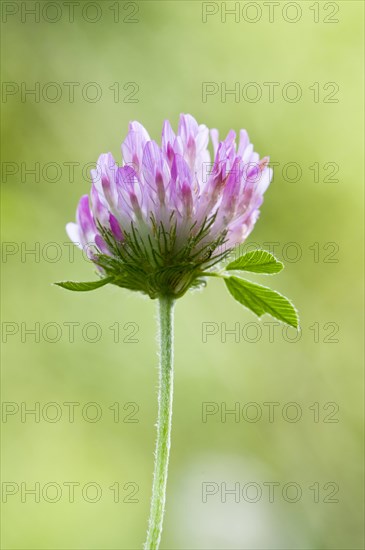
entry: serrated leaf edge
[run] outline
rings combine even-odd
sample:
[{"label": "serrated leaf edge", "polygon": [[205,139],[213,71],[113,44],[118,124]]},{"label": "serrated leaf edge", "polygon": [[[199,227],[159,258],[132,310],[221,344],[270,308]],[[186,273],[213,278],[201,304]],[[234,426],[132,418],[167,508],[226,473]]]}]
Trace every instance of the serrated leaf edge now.
[{"label": "serrated leaf edge", "polygon": [[[269,315],[274,318],[279,322],[284,325],[290,326],[296,330],[300,332],[301,331],[299,313],[297,308],[289,298],[282,294],[278,291],[264,285],[257,283],[253,283],[253,282],[242,277],[235,277],[249,283],[258,285],[277,294],[282,298],[288,301],[293,308],[295,313],[297,322],[297,326],[294,326],[273,316],[269,312],[265,312],[263,315],[258,315],[254,312],[247,306],[236,300],[240,305],[255,315],[260,321],[264,315]],[[226,280],[230,279],[232,277],[222,275],[222,278]],[[230,293],[233,299],[232,294]]]},{"label": "serrated leaf edge", "polygon": [[[260,275],[268,275],[272,276],[277,274],[281,272],[284,268],[285,264],[278,259],[275,255],[268,251],[263,249],[255,250],[246,252],[231,262],[225,267],[225,271],[242,272],[242,271],[252,273],[256,273]],[[251,269],[239,268],[229,268],[229,266],[245,256],[254,252],[263,252],[270,255],[272,257],[276,264],[280,265],[280,270],[272,273],[262,272],[255,271]],[[262,266],[266,264],[257,264]],[[256,264],[251,264],[254,265]]]},{"label": "serrated leaf edge", "polygon": [[[101,288],[107,284],[112,283],[114,277],[109,277],[95,281],[62,281],[53,283],[54,285],[67,290],[75,292],[86,292],[94,290]],[[83,285],[81,284],[88,285],[97,285],[93,288],[85,289],[70,288],[65,285]]]}]

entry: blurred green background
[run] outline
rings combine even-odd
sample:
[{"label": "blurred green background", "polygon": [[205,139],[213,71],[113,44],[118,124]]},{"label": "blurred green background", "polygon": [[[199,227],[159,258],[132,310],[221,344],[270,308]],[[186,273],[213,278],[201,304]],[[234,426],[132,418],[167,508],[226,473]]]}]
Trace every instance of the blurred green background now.
[{"label": "blurred green background", "polygon": [[[282,3],[276,7],[272,23],[265,3],[240,2],[238,15],[224,17],[222,4],[183,1],[113,2],[77,2],[72,23],[65,3],[40,2],[39,22],[23,10],[34,9],[35,2],[2,2],[2,126],[3,350],[2,385],[3,412],[2,429],[3,549],[140,549],[145,536],[151,489],[155,433],[157,372],[155,327],[156,303],[113,287],[76,295],[50,285],[56,280],[92,280],[93,268],[68,243],[64,225],[73,219],[78,197],[90,190],[86,175],[100,153],[110,151],[118,158],[129,120],[140,120],[157,140],[165,117],[176,127],[180,112],[191,113],[201,122],[225,132],[246,127],[257,151],[279,163],[250,243],[276,243],[274,251],[286,264],[286,271],[269,283],[293,299],[300,312],[302,329],[297,342],[294,331],[283,332],[268,316],[259,324],[253,315],[232,301],[220,281],[212,280],[203,292],[189,293],[176,307],[176,383],[168,499],[162,549],[363,549],[362,336],[362,246],[363,2],[353,1]],[[202,101],[203,82],[214,82],[220,91]],[[238,82],[240,97],[221,97],[222,82],[230,90]],[[202,406],[215,402],[217,413],[202,421]],[[210,482],[217,491],[203,502],[203,483]],[[241,497],[221,494],[224,482],[230,490],[238,483]],[[284,86],[291,81],[301,88],[302,98],[291,103],[295,89]],[[220,416],[223,409],[240,408],[240,418]],[[39,82],[40,97],[22,94],[22,87],[34,88]],[[274,500],[270,503],[268,484],[277,481]],[[74,101],[69,101],[69,82],[76,82]],[[274,101],[270,101],[268,82],[276,82]],[[248,100],[259,87],[263,96],[256,103]],[[239,337],[223,333],[238,323]],[[257,503],[250,502],[258,486],[263,492]],[[25,332],[39,323],[39,338]],[[270,421],[268,403],[276,403],[274,420]],[[69,483],[74,481],[74,502],[69,501]],[[39,497],[26,492],[39,484]],[[39,407],[39,419],[25,411]],[[52,103],[51,98],[61,88],[61,97]],[[217,333],[202,338],[206,328]],[[102,97],[92,103],[96,89]],[[68,337],[73,322],[75,338]],[[68,415],[74,406],[74,422]]]}]

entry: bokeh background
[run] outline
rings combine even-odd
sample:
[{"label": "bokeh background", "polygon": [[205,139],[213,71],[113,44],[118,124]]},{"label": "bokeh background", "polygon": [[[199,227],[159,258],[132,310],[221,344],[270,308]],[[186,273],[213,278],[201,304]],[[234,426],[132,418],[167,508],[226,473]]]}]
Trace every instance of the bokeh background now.
[{"label": "bokeh background", "polygon": [[[362,304],[363,3],[356,1],[279,3],[271,20],[266,2],[238,2],[239,14],[224,16],[224,3],[183,1],[82,2],[75,4],[73,17],[62,2],[2,2],[2,123],[3,353],[2,382],[3,415],[2,424],[3,549],[140,549],[145,536],[151,488],[157,406],[156,303],[110,286],[88,294],[73,294],[51,285],[55,280],[93,280],[93,268],[68,242],[63,226],[73,218],[79,196],[89,191],[89,169],[101,153],[110,151],[118,158],[129,120],[140,120],[157,140],[165,117],[176,127],[180,112],[187,112],[224,134],[230,129],[247,128],[257,151],[279,164],[250,243],[275,244],[275,252],[286,264],[285,271],[269,283],[293,299],[301,314],[301,333],[285,332],[268,317],[260,322],[233,301],[219,280],[211,280],[203,292],[190,293],[176,306],[176,383],[167,513],[162,543],[163,549],[363,549],[362,370]],[[212,82],[217,93],[202,100],[202,83]],[[222,85],[231,90],[238,82],[240,97],[221,96]],[[202,420],[203,403],[213,403],[215,413]],[[225,409],[239,408],[240,417],[222,415]],[[284,87],[292,81],[303,93],[294,103],[295,88]],[[224,493],[224,486],[240,490],[240,497]],[[278,83],[271,102],[267,82]],[[216,493],[203,499],[204,482]],[[268,483],[277,483],[273,500],[269,498]],[[267,403],[277,403],[271,422]],[[73,102],[69,97],[70,82],[76,83]],[[40,9],[38,20],[24,9]],[[23,93],[39,85],[39,96]],[[223,334],[238,325],[239,335]],[[74,483],[74,499],[69,498],[70,484]],[[39,497],[26,491],[39,487]],[[39,417],[26,411],[38,408]],[[253,103],[258,89],[263,97]],[[40,336],[26,332],[35,327]],[[207,327],[213,334],[202,338]]]}]

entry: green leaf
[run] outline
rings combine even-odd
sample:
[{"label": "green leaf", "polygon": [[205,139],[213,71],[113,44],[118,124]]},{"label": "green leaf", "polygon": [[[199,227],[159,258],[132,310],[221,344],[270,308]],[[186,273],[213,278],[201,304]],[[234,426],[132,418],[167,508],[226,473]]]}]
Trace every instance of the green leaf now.
[{"label": "green leaf", "polygon": [[226,285],[229,291],[234,298],[243,305],[252,311],[259,317],[266,313],[295,328],[299,328],[299,320],[297,311],[292,303],[285,297],[269,288],[233,276],[225,278]]},{"label": "green leaf", "polygon": [[113,281],[113,277],[108,277],[97,281],[87,282],[76,282],[68,281],[53,283],[65,289],[73,291],[89,291],[94,290],[103,286]]},{"label": "green leaf", "polygon": [[270,253],[264,250],[254,250],[243,255],[227,265],[226,270],[239,270],[260,273],[272,274],[280,272],[284,267],[283,263],[278,260]]}]

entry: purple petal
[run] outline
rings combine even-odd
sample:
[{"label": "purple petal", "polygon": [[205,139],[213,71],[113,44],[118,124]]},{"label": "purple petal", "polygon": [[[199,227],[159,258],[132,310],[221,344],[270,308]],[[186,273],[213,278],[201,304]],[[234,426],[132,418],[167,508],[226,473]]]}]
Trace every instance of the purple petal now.
[{"label": "purple petal", "polygon": [[109,216],[109,222],[111,230],[113,234],[117,240],[121,241],[124,239],[122,231],[118,222],[116,218],[111,214]]},{"label": "purple petal", "polygon": [[138,214],[147,207],[148,197],[147,190],[142,185],[135,170],[130,165],[126,165],[119,169],[117,183],[119,199],[118,205],[119,209],[125,212],[129,218],[132,211],[136,212],[136,207],[138,210]]},{"label": "purple petal", "polygon": [[77,246],[80,248],[82,248],[80,236],[79,232],[79,228],[77,224],[73,222],[71,222],[66,225],[66,230],[67,234],[72,242]]},{"label": "purple petal", "polygon": [[169,158],[169,150],[173,149],[173,146],[176,138],[175,134],[172,129],[170,122],[166,119],[164,122],[162,133],[162,149],[166,156]]},{"label": "purple petal", "polygon": [[122,145],[122,150],[123,158],[125,163],[131,166],[137,171],[139,171],[142,162],[143,152],[145,146],[148,141],[150,141],[150,138],[147,132],[143,126],[137,122],[131,122],[129,126],[129,131],[127,136]]},{"label": "purple petal", "polygon": [[178,135],[181,137],[184,144],[187,144],[190,137],[195,137],[198,132],[198,124],[196,120],[191,115],[187,114],[181,114],[180,116],[178,128]]},{"label": "purple petal", "polygon": [[240,138],[239,145],[238,149],[237,154],[242,157],[243,155],[245,150],[249,143],[249,138],[247,133],[246,130],[242,129],[241,131],[240,129]]},{"label": "purple petal", "polygon": [[81,239],[81,243],[84,247],[85,244],[93,242],[96,231],[97,233],[96,226],[91,213],[89,203],[89,198],[87,194],[81,197],[77,210],[77,223],[79,227],[79,232]]},{"label": "purple petal", "polygon": [[110,251],[106,243],[100,234],[96,234],[95,237],[95,243],[98,249],[104,254],[110,254]]}]

